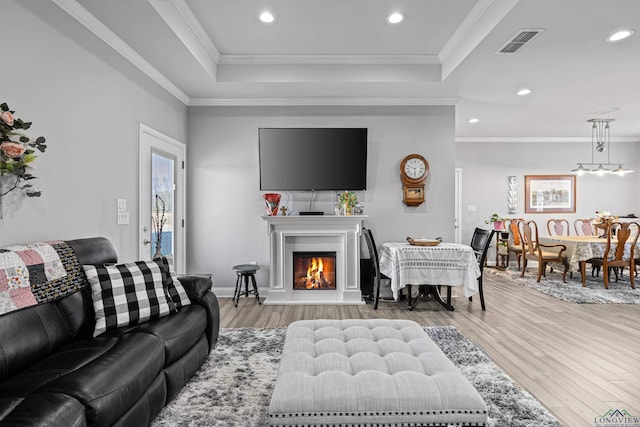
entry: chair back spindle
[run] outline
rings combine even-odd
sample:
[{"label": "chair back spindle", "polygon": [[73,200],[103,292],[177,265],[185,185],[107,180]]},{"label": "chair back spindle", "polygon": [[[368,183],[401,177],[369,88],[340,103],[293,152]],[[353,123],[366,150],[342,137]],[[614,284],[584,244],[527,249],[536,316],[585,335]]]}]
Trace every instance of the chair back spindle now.
[{"label": "chair back spindle", "polygon": [[[636,222],[619,222],[611,224],[604,223],[607,240],[607,244],[603,255],[603,259],[602,263],[604,276],[604,287],[608,290],[609,276],[609,270],[612,268],[622,268],[629,267],[631,287],[635,290],[635,250],[640,232],[640,224]],[[630,243],[629,250],[627,259],[625,259],[625,246]],[[613,241],[615,235],[616,241]],[[609,255],[613,251],[613,255]]]},{"label": "chair back spindle", "polygon": [[595,235],[593,221],[593,219],[576,219],[574,222],[574,228],[577,236],[578,235],[591,236]]},{"label": "chair back spindle", "polygon": [[549,219],[547,222],[547,229],[550,236],[566,236],[570,235],[570,231],[569,224],[568,220],[564,219]]}]

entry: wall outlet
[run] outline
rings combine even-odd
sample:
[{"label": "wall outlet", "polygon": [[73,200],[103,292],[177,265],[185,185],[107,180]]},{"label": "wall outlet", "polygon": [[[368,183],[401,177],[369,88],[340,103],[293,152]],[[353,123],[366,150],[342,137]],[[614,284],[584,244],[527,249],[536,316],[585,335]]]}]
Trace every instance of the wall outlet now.
[{"label": "wall outlet", "polygon": [[117,211],[120,212],[126,212],[127,210],[127,200],[125,199],[117,199]]},{"label": "wall outlet", "polygon": [[128,225],[129,223],[129,212],[118,212],[117,217],[117,224],[120,225]]},{"label": "wall outlet", "polygon": [[468,205],[468,211],[472,212],[476,212],[477,208],[476,205]]}]

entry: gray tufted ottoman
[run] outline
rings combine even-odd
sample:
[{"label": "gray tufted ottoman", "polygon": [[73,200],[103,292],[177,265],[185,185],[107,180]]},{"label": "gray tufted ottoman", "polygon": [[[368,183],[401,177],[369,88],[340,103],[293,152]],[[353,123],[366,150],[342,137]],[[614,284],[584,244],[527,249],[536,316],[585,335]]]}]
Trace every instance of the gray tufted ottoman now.
[{"label": "gray tufted ottoman", "polygon": [[294,322],[288,327],[278,374],[269,407],[270,424],[276,426],[485,426],[487,419],[487,408],[482,398],[470,383],[431,340],[417,323],[411,321],[378,319],[374,320],[315,320]]}]

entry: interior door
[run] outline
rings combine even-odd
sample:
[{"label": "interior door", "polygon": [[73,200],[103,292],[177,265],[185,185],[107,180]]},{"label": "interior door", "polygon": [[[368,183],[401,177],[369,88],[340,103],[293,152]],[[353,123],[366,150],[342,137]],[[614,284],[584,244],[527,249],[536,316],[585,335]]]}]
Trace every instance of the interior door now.
[{"label": "interior door", "polygon": [[167,256],[173,260],[175,271],[181,273],[185,273],[185,209],[186,205],[185,194],[185,174],[184,163],[186,148],[184,144],[165,135],[141,123],[139,133],[139,206],[140,215],[139,222],[139,253],[140,259],[151,259],[157,255]]}]

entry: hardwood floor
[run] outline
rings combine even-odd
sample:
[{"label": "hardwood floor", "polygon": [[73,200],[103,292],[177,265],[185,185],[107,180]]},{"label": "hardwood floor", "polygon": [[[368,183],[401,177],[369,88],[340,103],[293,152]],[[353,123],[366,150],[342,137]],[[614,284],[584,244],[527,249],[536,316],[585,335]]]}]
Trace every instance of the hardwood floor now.
[{"label": "hardwood floor", "polygon": [[220,298],[222,328],[250,327],[267,328],[285,326],[294,320],[322,318],[338,319],[351,318],[394,318],[411,319],[422,325],[454,325],[465,336],[479,346],[515,381],[533,395],[559,419],[563,426],[594,426],[594,418],[604,414],[610,409],[625,409],[634,416],[640,415],[640,305],[612,304],[573,304],[549,297],[534,290],[506,282],[489,273],[485,273],[484,286],[487,311],[481,312],[479,301],[468,302],[462,297],[454,298],[455,312],[447,312],[431,301],[422,301],[413,312],[407,311],[406,302],[381,302],[377,311],[370,306],[258,306],[252,297],[241,299],[238,308],[234,307],[230,298]]}]

